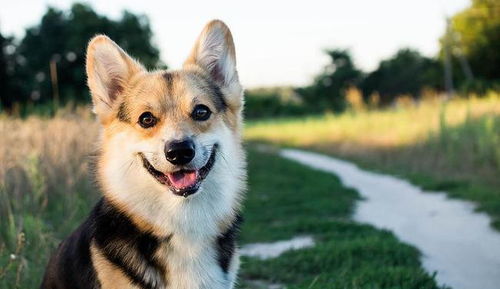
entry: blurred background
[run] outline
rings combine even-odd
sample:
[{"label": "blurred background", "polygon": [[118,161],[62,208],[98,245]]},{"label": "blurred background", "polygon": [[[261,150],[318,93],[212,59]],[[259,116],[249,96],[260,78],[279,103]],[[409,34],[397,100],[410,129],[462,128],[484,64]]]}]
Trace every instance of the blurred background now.
[{"label": "blurred background", "polygon": [[[486,213],[492,234],[497,234],[500,226],[500,0],[445,0],[317,1],[216,1],[147,3],[143,1],[30,1],[6,2],[0,11],[0,212],[0,288],[38,288],[50,251],[85,218],[98,196],[89,167],[99,126],[90,111],[90,99],[85,76],[85,48],[90,38],[99,33],[106,34],[150,69],[175,69],[180,68],[203,25],[214,17],[225,21],[231,29],[235,40],[240,78],[246,89],[245,136],[249,159],[249,190],[245,210],[246,222],[242,234],[241,245],[284,240],[305,235],[314,238],[315,246],[287,252],[275,258],[244,257],[239,288],[448,288],[464,288],[458,280],[440,278],[440,270],[423,265],[419,244],[407,244],[394,232],[353,219],[362,196],[355,189],[347,188],[336,176],[315,170],[280,157],[281,148],[304,149],[343,159],[368,170],[401,177],[426,190],[444,192],[450,197],[472,202],[475,210]],[[500,275],[500,260],[493,270]]]}]

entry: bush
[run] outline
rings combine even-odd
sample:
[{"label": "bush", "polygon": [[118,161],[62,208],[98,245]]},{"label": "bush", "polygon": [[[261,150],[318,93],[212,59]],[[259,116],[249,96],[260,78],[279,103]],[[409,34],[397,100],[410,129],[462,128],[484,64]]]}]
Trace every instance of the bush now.
[{"label": "bush", "polygon": [[245,97],[245,117],[249,119],[262,118],[293,116],[297,116],[304,115],[308,112],[305,106],[302,105],[301,100],[293,91],[291,88],[271,88],[267,89],[258,89],[247,91]]}]

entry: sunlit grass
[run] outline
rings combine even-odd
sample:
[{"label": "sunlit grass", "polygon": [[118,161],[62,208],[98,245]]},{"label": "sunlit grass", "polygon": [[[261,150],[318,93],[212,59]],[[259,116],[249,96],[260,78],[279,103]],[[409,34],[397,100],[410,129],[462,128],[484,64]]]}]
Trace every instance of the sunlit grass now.
[{"label": "sunlit grass", "polygon": [[428,99],[415,104],[378,110],[352,112],[339,115],[325,115],[301,119],[267,120],[252,122],[247,125],[245,133],[247,140],[270,143],[282,146],[296,147],[314,150],[351,160],[370,169],[383,171],[408,178],[418,184],[432,190],[443,190],[454,196],[475,201],[481,210],[488,212],[493,218],[493,225],[500,230],[500,155],[500,93],[490,93],[483,97],[458,98],[448,101],[440,101],[436,99]]},{"label": "sunlit grass", "polygon": [[246,127],[245,134],[247,140],[263,140],[283,144],[307,146],[320,143],[341,144],[350,145],[344,149],[378,148],[403,146],[413,144],[427,138],[430,134],[438,131],[444,122],[448,126],[455,126],[465,122],[469,118],[474,118],[487,114],[500,114],[500,95],[492,93],[484,98],[472,97],[468,99],[460,98],[445,102],[438,99],[429,99],[410,106],[388,108],[383,110],[372,110],[360,112],[350,112],[338,115],[329,114],[313,117],[275,120],[274,119],[249,122]]}]

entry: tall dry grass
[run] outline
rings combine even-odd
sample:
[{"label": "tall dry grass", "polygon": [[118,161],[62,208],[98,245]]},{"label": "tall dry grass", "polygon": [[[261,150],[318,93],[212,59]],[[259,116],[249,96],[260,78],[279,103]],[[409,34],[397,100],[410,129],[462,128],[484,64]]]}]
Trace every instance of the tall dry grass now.
[{"label": "tall dry grass", "polygon": [[87,109],[80,109],[75,113],[59,112],[57,116],[51,119],[32,117],[25,119],[16,119],[0,116],[0,210],[0,288],[37,288],[49,254],[64,235],[74,228],[84,217],[97,194],[89,177],[89,163],[98,131],[98,127]]}]

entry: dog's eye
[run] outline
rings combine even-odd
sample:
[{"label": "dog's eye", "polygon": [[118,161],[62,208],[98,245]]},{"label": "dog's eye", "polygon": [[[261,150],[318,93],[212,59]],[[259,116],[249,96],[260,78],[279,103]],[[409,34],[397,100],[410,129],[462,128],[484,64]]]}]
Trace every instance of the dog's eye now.
[{"label": "dog's eye", "polygon": [[207,106],[203,105],[199,104],[201,105],[196,105],[192,112],[191,116],[194,120],[199,121],[204,121],[208,119],[210,117],[211,113],[210,109]]},{"label": "dog's eye", "polygon": [[138,121],[140,126],[144,128],[149,128],[154,126],[157,122],[157,120],[155,116],[150,112],[145,112],[141,114]]}]

